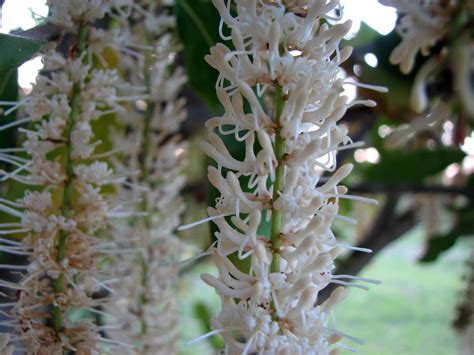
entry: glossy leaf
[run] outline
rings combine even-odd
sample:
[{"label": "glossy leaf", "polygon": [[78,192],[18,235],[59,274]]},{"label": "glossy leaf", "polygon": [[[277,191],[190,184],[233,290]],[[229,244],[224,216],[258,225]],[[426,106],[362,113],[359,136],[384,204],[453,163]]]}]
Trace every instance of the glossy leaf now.
[{"label": "glossy leaf", "polygon": [[453,163],[462,161],[465,157],[465,153],[458,150],[438,149],[436,150],[420,150],[408,152],[399,150],[395,151],[384,151],[381,155],[381,159],[379,163],[375,164],[364,164],[360,167],[363,179],[366,183],[377,182],[387,184],[394,184],[420,182],[427,177],[440,172]]},{"label": "glossy leaf", "polygon": [[[195,317],[199,322],[205,334],[212,331],[211,322],[211,312],[206,304],[202,302],[197,302],[193,307],[193,312]],[[207,338],[213,348],[217,351],[223,348],[224,344],[223,340],[221,336],[214,336]]]},{"label": "glossy leaf", "polygon": [[221,111],[220,104],[215,93],[215,86],[218,76],[218,72],[206,63],[204,58],[209,52],[210,47],[221,41],[219,37],[219,26],[220,16],[210,0],[177,0],[176,5],[177,28],[184,50],[186,72],[190,83],[204,101],[211,111],[216,113]]},{"label": "glossy leaf", "polygon": [[456,212],[456,220],[453,228],[447,233],[434,236],[429,239],[427,247],[423,255],[419,261],[422,262],[431,262],[436,260],[441,254],[449,249],[457,242],[460,237],[469,236],[474,236],[474,230],[473,226],[474,216],[474,206],[469,206]]},{"label": "glossy leaf", "polygon": [[[0,90],[0,101],[15,102],[18,98],[18,91],[17,70],[11,70],[7,75],[5,79],[4,86],[3,90]],[[16,128],[12,127],[8,129],[0,130],[0,148],[13,147],[15,142]],[[0,110],[0,126],[7,124],[13,121],[16,117],[15,112],[13,112],[5,116]],[[0,167],[4,166],[0,161]],[[9,107],[5,107],[6,110]]]},{"label": "glossy leaf", "polygon": [[358,47],[367,46],[374,42],[380,35],[378,32],[364,22],[360,22],[360,27],[357,33],[356,37],[353,38],[348,41],[349,44],[354,47]]},{"label": "glossy leaf", "polygon": [[39,40],[35,40],[20,36],[7,34],[0,34],[0,94],[2,93],[11,74],[11,72],[30,59],[35,55],[46,42]]}]

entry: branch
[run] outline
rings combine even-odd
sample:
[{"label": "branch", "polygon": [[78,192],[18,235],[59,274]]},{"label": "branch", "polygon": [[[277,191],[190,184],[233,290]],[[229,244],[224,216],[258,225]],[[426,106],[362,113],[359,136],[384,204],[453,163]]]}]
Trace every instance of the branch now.
[{"label": "branch", "polygon": [[471,199],[474,199],[474,187],[468,187],[445,186],[441,185],[426,185],[418,183],[408,184],[386,185],[378,183],[372,183],[368,184],[362,184],[351,187],[349,187],[349,190],[354,193],[385,193],[396,194],[409,193],[444,194],[463,195]]}]

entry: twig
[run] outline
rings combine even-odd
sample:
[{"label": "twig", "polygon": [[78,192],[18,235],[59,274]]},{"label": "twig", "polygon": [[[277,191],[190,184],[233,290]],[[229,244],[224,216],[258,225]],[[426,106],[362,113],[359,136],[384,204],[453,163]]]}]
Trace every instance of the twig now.
[{"label": "twig", "polygon": [[468,187],[445,186],[441,185],[427,185],[418,183],[390,185],[384,184],[371,183],[369,184],[362,184],[351,187],[348,189],[353,193],[389,193],[396,194],[409,193],[414,194],[418,193],[441,194],[463,195],[471,199],[474,199],[474,187]]}]

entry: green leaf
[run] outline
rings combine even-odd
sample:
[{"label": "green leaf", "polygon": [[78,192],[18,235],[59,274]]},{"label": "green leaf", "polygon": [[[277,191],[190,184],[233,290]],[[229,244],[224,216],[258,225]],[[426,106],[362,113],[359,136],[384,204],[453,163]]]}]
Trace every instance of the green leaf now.
[{"label": "green leaf", "polygon": [[215,93],[215,86],[218,76],[218,72],[206,63],[204,58],[209,52],[209,48],[213,46],[218,42],[221,42],[218,31],[220,19],[219,13],[215,8],[210,0],[177,0],[176,7],[177,29],[184,49],[185,65],[189,82],[212,111],[216,113],[221,111],[220,103]]},{"label": "green leaf", "polygon": [[[208,306],[202,302],[197,302],[193,308],[193,312],[195,317],[199,322],[205,333],[212,331],[211,322],[211,313]],[[218,351],[224,347],[223,337],[219,336],[215,336],[207,338],[210,343],[214,349]]]},{"label": "green leaf", "polygon": [[46,42],[46,41],[37,40],[10,34],[0,34],[0,50],[2,54],[0,58],[0,72],[6,72],[16,68],[28,60],[32,58],[33,55],[37,53]]},{"label": "green leaf", "polygon": [[447,233],[434,236],[429,239],[427,247],[423,255],[419,261],[425,263],[434,261],[444,252],[451,248],[457,241],[460,237],[467,236],[474,236],[473,222],[474,220],[474,206],[469,206],[457,211],[455,226]]},{"label": "green leaf", "polygon": [[22,64],[33,57],[41,48],[46,42],[46,41],[35,40],[15,35],[5,34],[0,34],[0,94],[1,94],[12,71],[19,67]]},{"label": "green leaf", "polygon": [[17,71],[15,70],[9,70],[11,71],[7,71],[4,75],[0,74],[0,97],[2,97],[4,92],[9,84],[9,83],[13,77],[17,80]]},{"label": "green leaf", "polygon": [[360,28],[358,31],[356,36],[348,41],[349,44],[354,47],[359,47],[368,45],[374,42],[380,35],[378,32],[364,22],[361,22]]},{"label": "green leaf", "polygon": [[[17,101],[18,97],[18,91],[17,70],[11,70],[7,75],[3,83],[3,88],[0,88],[0,101],[4,101],[13,102]],[[9,129],[5,129],[0,131],[0,148],[4,148],[13,147],[15,143],[15,138],[16,128],[12,127]],[[0,126],[7,124],[13,121],[16,116],[16,112],[13,112],[8,115],[4,117],[3,113],[0,113]],[[3,164],[0,161],[0,168],[4,168]]]},{"label": "green leaf", "polygon": [[[380,94],[369,91],[367,93],[371,97],[376,99],[378,107],[393,118],[402,121],[406,121],[413,116],[409,104],[410,93],[416,72],[426,58],[418,55],[414,70],[408,75],[401,73],[398,65],[391,64],[389,60],[391,52],[400,42],[400,37],[395,30],[384,36],[378,36],[370,43],[360,48],[356,48],[355,53],[361,56],[367,53],[372,53],[378,58],[378,64],[375,69],[362,62],[363,69],[360,81],[383,86],[389,89],[389,93]],[[370,36],[370,34],[361,33],[365,36]],[[357,36],[355,40],[357,44]]]},{"label": "green leaf", "polygon": [[375,182],[387,184],[392,184],[420,182],[427,177],[440,172],[452,163],[459,162],[464,159],[465,153],[459,150],[439,149],[437,150],[419,150],[411,152],[401,151],[383,151],[381,155],[381,161],[377,164],[363,164],[360,168],[364,181],[369,182]]},{"label": "green leaf", "polygon": [[432,237],[429,241],[429,243],[423,255],[419,260],[419,261],[424,263],[431,262],[435,261],[441,253],[447,250],[453,246],[457,240],[460,235],[454,231],[443,235],[437,235]]}]

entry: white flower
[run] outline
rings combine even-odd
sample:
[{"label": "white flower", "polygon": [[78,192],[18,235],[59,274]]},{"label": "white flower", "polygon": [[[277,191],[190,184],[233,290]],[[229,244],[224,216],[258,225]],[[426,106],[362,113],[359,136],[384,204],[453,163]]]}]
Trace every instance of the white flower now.
[{"label": "white flower", "polygon": [[25,206],[29,206],[29,209],[36,212],[42,212],[47,211],[53,208],[52,197],[50,193],[46,191],[42,192],[33,192],[27,191],[21,201]]},{"label": "white flower", "polygon": [[2,286],[12,293],[16,292],[18,300],[10,312],[11,338],[0,337],[0,350],[1,354],[13,352],[7,342],[20,340],[27,353],[58,354],[71,351],[78,354],[98,354],[105,339],[101,338],[102,327],[90,318],[77,321],[70,317],[70,312],[76,309],[94,311],[108,302],[108,298],[94,299],[92,293],[106,290],[112,294],[110,275],[98,269],[99,262],[107,248],[115,243],[101,243],[99,231],[106,228],[111,218],[128,217],[133,211],[124,211],[118,206],[111,207],[113,197],[105,198],[101,186],[123,183],[125,178],[117,178],[107,162],[107,154],[99,162],[94,155],[95,149],[101,142],[94,140],[94,129],[91,122],[106,114],[120,109],[121,103],[135,99],[121,96],[118,88],[125,86],[113,70],[94,70],[88,60],[92,58],[88,53],[88,30],[93,22],[112,10],[113,1],[90,0],[86,1],[60,1],[50,0],[51,16],[47,19],[75,33],[76,48],[65,58],[50,45],[43,55],[45,66],[52,72],[40,74],[31,93],[16,105],[24,109],[26,117],[17,124],[32,122],[28,127],[20,130],[25,136],[23,148],[26,157],[1,152],[16,164],[16,169],[6,177],[28,185],[37,185],[38,192],[25,191],[22,200],[1,202],[0,211],[18,219],[18,223],[7,224],[12,228],[1,231],[5,235],[22,235],[21,242],[2,240],[2,250],[12,254],[26,256],[29,262],[27,266],[9,265],[22,273],[18,283],[2,282]]},{"label": "white flower", "polygon": [[87,183],[91,183],[97,185],[101,185],[110,182],[110,178],[114,175],[112,171],[105,162],[96,161],[89,165],[82,164],[76,165],[75,172],[76,176],[82,181]]},{"label": "white flower", "polygon": [[400,23],[397,27],[397,31],[402,38],[402,42],[395,48],[390,57],[390,61],[394,64],[400,64],[401,71],[406,74],[410,72],[413,68],[416,56],[419,51],[424,55],[428,55],[430,50],[442,36],[446,34],[447,24],[451,17],[449,7],[454,7],[451,5],[443,5],[438,1],[427,2],[420,0],[380,0],[381,4],[394,7],[403,14]]},{"label": "white flower", "polygon": [[[128,74],[127,79],[130,83],[130,96],[137,92],[145,93],[141,99],[145,109],[134,112],[126,111],[119,114],[126,126],[125,132],[115,132],[113,138],[116,148],[123,152],[123,160],[116,159],[115,171],[130,177],[130,183],[121,191],[124,201],[130,201],[129,206],[141,211],[145,216],[133,216],[128,222],[116,226],[123,238],[119,241],[131,252],[117,258],[116,268],[120,269],[121,286],[118,293],[120,297],[117,303],[109,307],[112,314],[124,320],[120,329],[108,333],[113,339],[137,345],[135,350],[124,349],[124,354],[173,354],[178,352],[177,344],[179,339],[178,322],[179,311],[175,295],[177,284],[177,268],[174,263],[181,258],[185,245],[174,235],[185,207],[179,195],[185,183],[185,178],[182,174],[185,145],[177,134],[186,115],[184,99],[178,96],[186,80],[181,68],[175,68],[172,34],[175,20],[170,7],[174,2],[139,0],[131,12],[132,22],[122,22],[113,37],[123,43],[110,43],[109,47],[124,53],[120,58],[121,72]],[[95,86],[99,88],[103,85],[98,76]],[[136,237],[130,241],[130,234]]]},{"label": "white flower", "polygon": [[[406,142],[418,132],[422,130],[436,130],[445,120],[452,120],[455,115],[459,114],[467,118],[474,117],[474,91],[470,78],[473,72],[472,61],[474,54],[474,46],[469,39],[470,35],[468,23],[474,14],[474,9],[469,2],[457,1],[442,2],[436,1],[380,0],[382,4],[395,7],[400,14],[401,19],[396,28],[402,39],[391,53],[390,60],[393,64],[400,64],[401,71],[406,74],[412,71],[418,53],[429,57],[423,64],[416,74],[410,98],[410,106],[417,113],[421,115],[413,120],[410,125],[399,128],[388,137],[388,144],[397,145]],[[429,82],[436,82],[442,80],[436,76],[443,75],[448,69],[452,74],[452,86],[434,90],[428,95],[427,87]],[[458,106],[462,108],[458,114]]]},{"label": "white flower", "polygon": [[[208,208],[209,215],[218,228],[214,259],[219,271],[219,277],[202,274],[202,279],[216,290],[222,301],[222,310],[212,325],[225,339],[225,352],[231,354],[327,354],[337,352],[330,347],[344,335],[330,327],[328,316],[334,304],[342,298],[344,291],[338,288],[324,304],[315,307],[319,292],[330,283],[347,284],[330,273],[340,249],[330,228],[334,218],[350,219],[338,215],[338,201],[348,190],[339,184],[352,170],[351,164],[336,168],[336,153],[341,147],[350,148],[352,144],[345,127],[337,124],[348,108],[346,97],[342,96],[344,80],[338,79],[339,65],[349,57],[352,48],[339,48],[340,42],[350,27],[350,22],[330,26],[326,23],[338,5],[338,1],[311,1],[213,0],[222,18],[220,31],[223,39],[231,39],[235,50],[218,43],[205,58],[218,72],[217,95],[225,109],[225,115],[208,120],[208,141],[201,144],[204,152],[216,161],[217,168],[209,167],[208,178],[221,194],[214,207]],[[245,145],[245,157],[240,159],[233,156],[223,142],[222,135],[232,136]],[[226,258],[235,252],[240,259],[249,259],[250,271],[244,274]],[[270,235],[261,235],[260,228],[265,219],[271,223]],[[300,55],[292,55],[294,49],[301,51]],[[243,185],[243,176],[248,178]]]},{"label": "white flower", "polygon": [[8,345],[8,344],[10,340],[10,335],[8,334],[0,334],[0,353],[3,355],[13,355],[13,354],[15,351],[15,347],[11,345]]},{"label": "white flower", "polygon": [[79,1],[73,0],[48,0],[47,3],[51,10],[51,15],[48,20],[56,24],[69,28],[74,28],[78,21],[92,22],[103,17],[106,11],[110,10],[110,1],[92,0],[83,0]]}]

